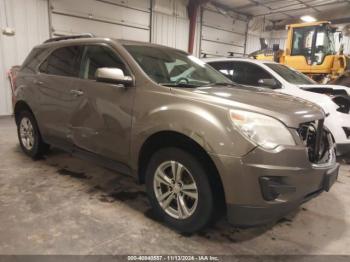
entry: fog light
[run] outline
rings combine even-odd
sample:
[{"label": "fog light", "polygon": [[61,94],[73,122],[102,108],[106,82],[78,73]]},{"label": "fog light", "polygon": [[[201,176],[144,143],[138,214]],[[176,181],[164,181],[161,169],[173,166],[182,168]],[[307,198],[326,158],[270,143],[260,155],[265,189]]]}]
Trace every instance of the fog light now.
[{"label": "fog light", "polygon": [[286,185],[280,182],[281,178],[282,177],[260,177],[259,180],[262,194],[263,198],[267,201],[271,201],[276,199],[276,198],[282,194],[296,192],[296,187]]}]

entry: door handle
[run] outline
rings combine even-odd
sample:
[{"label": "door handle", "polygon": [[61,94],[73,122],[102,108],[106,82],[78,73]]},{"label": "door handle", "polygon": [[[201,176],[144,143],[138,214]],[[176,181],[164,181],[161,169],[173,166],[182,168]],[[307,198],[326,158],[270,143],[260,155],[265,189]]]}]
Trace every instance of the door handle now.
[{"label": "door handle", "polygon": [[70,93],[75,96],[81,96],[85,93],[83,91],[79,90],[70,90]]},{"label": "door handle", "polygon": [[34,80],[33,83],[37,85],[41,85],[40,86],[44,85],[44,82],[38,80]]}]

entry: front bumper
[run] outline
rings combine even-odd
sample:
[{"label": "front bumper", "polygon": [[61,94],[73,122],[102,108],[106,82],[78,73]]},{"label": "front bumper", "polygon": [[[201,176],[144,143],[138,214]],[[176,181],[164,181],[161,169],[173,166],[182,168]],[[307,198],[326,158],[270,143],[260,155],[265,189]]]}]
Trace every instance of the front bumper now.
[{"label": "front bumper", "polygon": [[336,149],[337,155],[342,156],[350,156],[350,143],[345,143],[343,144],[336,144]]},{"label": "front bumper", "polygon": [[328,128],[332,135],[336,144],[336,152],[338,156],[341,156],[350,153],[350,139],[346,134],[343,128],[349,128],[350,118],[350,114],[346,114],[342,113],[335,111],[337,112],[331,112],[329,116],[325,119],[325,126]]},{"label": "front bumper", "polygon": [[[268,223],[284,216],[305,202],[324,191],[328,191],[336,180],[338,175],[339,165],[333,160],[326,165],[316,165],[309,162],[307,154],[306,148],[301,146],[293,147],[280,147],[273,151],[266,151],[258,147],[243,157],[237,158],[226,156],[213,156],[214,161],[218,168],[221,176],[225,193],[227,208],[227,216],[230,223],[239,226],[253,226]],[[274,199],[268,199],[266,196],[266,189],[273,190],[276,194]],[[273,182],[265,184],[260,182],[266,178]]]}]

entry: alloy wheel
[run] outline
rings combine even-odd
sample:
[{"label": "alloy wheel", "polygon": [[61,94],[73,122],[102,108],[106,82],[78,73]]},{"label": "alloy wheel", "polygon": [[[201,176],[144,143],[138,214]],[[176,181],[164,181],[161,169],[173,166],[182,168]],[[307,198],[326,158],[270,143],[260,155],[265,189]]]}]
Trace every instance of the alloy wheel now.
[{"label": "alloy wheel", "polygon": [[167,214],[176,219],[185,219],[191,216],[195,212],[198,201],[198,191],[196,183],[192,175],[187,168],[177,161],[166,161],[159,166],[155,172],[153,184],[156,197],[158,202],[161,207]]},{"label": "alloy wheel", "polygon": [[34,129],[32,124],[29,118],[25,117],[21,119],[19,133],[20,131],[20,137],[22,144],[25,148],[25,149],[29,151],[32,150],[33,147],[35,142],[34,133]]}]

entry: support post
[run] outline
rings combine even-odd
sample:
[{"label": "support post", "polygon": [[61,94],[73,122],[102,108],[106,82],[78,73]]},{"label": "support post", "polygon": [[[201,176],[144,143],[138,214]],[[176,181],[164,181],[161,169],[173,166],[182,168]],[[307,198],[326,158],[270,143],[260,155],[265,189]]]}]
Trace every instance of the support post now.
[{"label": "support post", "polygon": [[189,38],[188,51],[191,55],[193,53],[194,47],[195,38],[196,28],[197,19],[200,7],[201,7],[201,5],[206,3],[210,1],[208,0],[189,0],[188,7],[188,13],[190,22],[189,27]]}]

